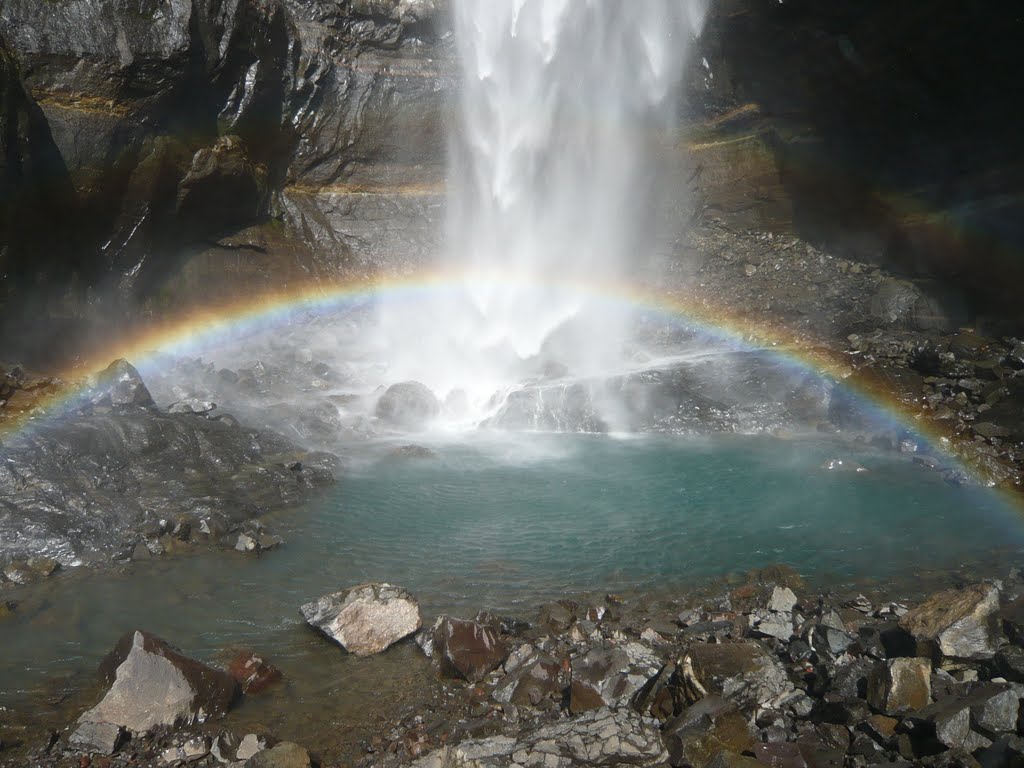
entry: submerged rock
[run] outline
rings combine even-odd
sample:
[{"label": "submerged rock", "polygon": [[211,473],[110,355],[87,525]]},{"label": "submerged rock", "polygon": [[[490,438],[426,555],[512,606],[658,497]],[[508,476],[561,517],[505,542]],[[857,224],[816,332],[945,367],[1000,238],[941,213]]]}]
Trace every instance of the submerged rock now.
[{"label": "submerged rock", "polygon": [[433,392],[420,382],[414,381],[395,383],[388,388],[377,403],[376,412],[377,417],[399,428],[413,430],[422,429],[426,423],[440,415],[440,404]]},{"label": "submerged rock", "polygon": [[81,716],[78,722],[116,725],[136,733],[144,733],[161,726],[177,727],[224,715],[231,706],[237,691],[235,680],[227,673],[212,668],[184,655],[159,638],[139,630],[125,635],[101,665],[101,672],[112,684],[100,702]]},{"label": "submerged rock", "polygon": [[368,583],[323,596],[316,601],[305,604],[300,609],[306,621],[338,643],[349,652],[358,656],[367,656],[382,652],[396,642],[416,632],[422,624],[418,603],[408,591],[401,587],[385,583]]}]

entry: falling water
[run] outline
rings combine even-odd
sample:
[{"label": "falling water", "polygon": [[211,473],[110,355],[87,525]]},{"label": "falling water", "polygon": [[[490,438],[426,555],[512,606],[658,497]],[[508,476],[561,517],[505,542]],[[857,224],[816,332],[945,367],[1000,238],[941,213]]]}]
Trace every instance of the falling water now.
[{"label": "falling water", "polygon": [[[659,176],[655,150],[675,121],[677,91],[690,45],[702,19],[705,0],[455,0],[455,29],[461,72],[457,127],[451,139],[447,268],[465,276],[465,300],[438,302],[426,313],[418,306],[415,317],[400,308],[385,308],[391,381],[415,377],[443,396],[455,390],[465,391],[471,411],[477,415],[501,393],[532,375],[555,371],[577,376],[591,375],[620,364],[627,331],[624,318],[592,305],[566,285],[624,280],[650,245]],[[399,342],[403,337],[415,340],[412,346]]]}]

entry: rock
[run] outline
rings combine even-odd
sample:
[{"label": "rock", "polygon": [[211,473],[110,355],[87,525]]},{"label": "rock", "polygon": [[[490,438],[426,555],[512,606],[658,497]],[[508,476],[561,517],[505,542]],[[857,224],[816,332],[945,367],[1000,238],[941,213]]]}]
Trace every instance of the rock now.
[{"label": "rock", "polygon": [[257,735],[250,733],[243,737],[236,751],[236,759],[244,762],[265,748],[265,742],[257,737]]},{"label": "rock", "polygon": [[663,765],[668,758],[655,722],[630,710],[611,711],[607,709],[599,709],[569,720],[553,723],[522,735],[517,739],[505,736],[497,736],[487,739],[466,741],[454,746],[446,746],[413,762],[414,768],[510,768],[514,766],[578,766],[582,768],[611,768],[615,766],[636,766],[652,768]]},{"label": "rock", "polygon": [[1000,676],[1012,682],[1024,683],[1024,648],[1016,646],[1006,646],[996,653],[992,661],[993,670]]},{"label": "rock", "polygon": [[240,533],[234,547],[235,551],[246,552],[257,552],[259,549],[259,544],[256,536],[248,533]]},{"label": "rock", "polygon": [[735,704],[717,695],[710,695],[682,711],[679,715],[667,721],[661,731],[673,765],[705,765],[717,754],[723,751],[738,754],[751,750],[754,744],[754,737],[747,719],[740,713]]},{"label": "rock", "polygon": [[967,700],[970,705],[972,721],[975,726],[990,734],[1011,733],[1015,732],[1018,726],[1020,710],[1020,691],[996,684],[987,684],[973,690]]},{"label": "rock", "polygon": [[561,665],[552,657],[534,652],[530,649],[528,658],[520,661],[509,671],[510,663],[515,652],[506,659],[505,666],[508,673],[495,687],[492,697],[500,703],[511,703],[518,706],[537,705],[546,698],[560,695],[562,687],[560,676]]},{"label": "rock", "polygon": [[465,679],[471,682],[478,682],[502,663],[508,655],[508,648],[495,628],[476,622],[441,616],[434,625],[432,639],[434,660],[444,674]]},{"label": "rock", "polygon": [[273,747],[259,751],[245,761],[245,768],[310,768],[311,763],[308,752],[298,745],[290,742],[280,742]]},{"label": "rock", "polygon": [[540,621],[547,626],[553,631],[558,632],[562,632],[568,630],[576,620],[576,607],[574,603],[570,603],[566,601],[545,604],[540,611]]},{"label": "rock", "polygon": [[780,613],[791,613],[794,607],[797,603],[797,598],[794,592],[787,587],[781,586],[774,586],[770,596],[767,605],[768,610]]},{"label": "rock", "polygon": [[38,574],[23,561],[15,561],[5,566],[3,570],[3,576],[8,580],[15,584],[22,585],[29,584],[38,577]]},{"label": "rock", "polygon": [[607,706],[607,703],[595,688],[579,680],[574,680],[569,687],[568,707],[570,714],[575,715]]},{"label": "rock", "polygon": [[137,370],[124,359],[117,359],[97,375],[91,398],[93,404],[116,408],[134,407],[155,408],[156,404]]},{"label": "rock", "polygon": [[59,562],[52,558],[41,556],[28,557],[27,563],[27,567],[43,578],[50,576],[60,568]]},{"label": "rock", "polygon": [[139,631],[125,635],[101,665],[101,672],[111,685],[101,702],[78,718],[80,723],[104,723],[117,725],[135,733],[145,733],[159,726],[177,727],[224,715],[231,705],[237,690],[235,680],[228,674],[207,666],[182,654],[155,636]]},{"label": "rock", "polygon": [[917,712],[912,716],[912,720],[923,720],[930,724],[934,731],[936,739],[948,749],[961,748],[970,731],[971,719],[970,707],[961,700],[951,698],[930,705]]},{"label": "rock", "polygon": [[241,651],[235,657],[229,666],[229,672],[239,685],[242,692],[246,694],[258,694],[277,681],[281,680],[282,674],[280,670],[266,662],[259,656],[250,651]]},{"label": "rock", "polygon": [[94,722],[84,722],[79,725],[69,738],[69,746],[76,751],[80,751],[89,754],[113,755],[117,749],[124,735],[124,729],[119,725],[110,723]]},{"label": "rock", "polygon": [[409,592],[403,588],[385,583],[368,583],[327,595],[301,607],[301,612],[307,622],[337,642],[349,652],[357,656],[366,656],[379,653],[419,629],[422,622],[418,604]]},{"label": "rock", "polygon": [[597,705],[598,698],[606,705],[616,707],[626,705],[662,668],[662,661],[647,647],[639,643],[627,643],[619,647],[611,648],[595,648],[573,661],[571,669],[573,687],[576,697],[577,706],[592,708]]},{"label": "rock", "polygon": [[438,416],[440,412],[440,404],[435,395],[424,385],[414,380],[391,385],[381,397],[376,406],[377,417],[399,428],[416,430],[424,427],[426,423]]},{"label": "rock", "polygon": [[689,648],[696,677],[709,692],[716,692],[735,702],[741,709],[762,705],[794,689],[785,670],[773,656],[767,653],[759,643],[750,641],[742,643],[694,644]]},{"label": "rock", "polygon": [[999,607],[999,593],[995,586],[987,584],[980,584],[960,590],[950,590],[934,595],[923,603],[900,618],[900,626],[912,634],[918,642],[935,646],[939,652],[948,657],[975,659],[992,657],[997,649],[997,637],[994,616]]},{"label": "rock", "polygon": [[930,678],[932,669],[930,660],[921,658],[897,658],[876,666],[868,677],[867,696],[869,704],[877,711],[887,715],[900,714],[922,709],[929,704],[931,696]]}]

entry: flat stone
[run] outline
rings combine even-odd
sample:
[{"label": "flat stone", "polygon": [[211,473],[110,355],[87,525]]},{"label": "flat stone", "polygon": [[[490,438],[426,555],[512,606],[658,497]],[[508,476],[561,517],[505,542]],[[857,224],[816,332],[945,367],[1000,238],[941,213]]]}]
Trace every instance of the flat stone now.
[{"label": "flat stone", "polygon": [[931,696],[931,660],[922,658],[904,658],[890,660],[874,668],[868,677],[867,698],[870,705],[877,711],[887,715],[900,714],[922,709],[929,704]]},{"label": "flat stone", "polygon": [[383,583],[369,583],[326,595],[301,607],[302,614],[308,623],[321,631],[355,656],[368,656],[381,652],[396,642],[416,632],[420,627],[422,622],[418,604],[409,592],[401,587]]}]

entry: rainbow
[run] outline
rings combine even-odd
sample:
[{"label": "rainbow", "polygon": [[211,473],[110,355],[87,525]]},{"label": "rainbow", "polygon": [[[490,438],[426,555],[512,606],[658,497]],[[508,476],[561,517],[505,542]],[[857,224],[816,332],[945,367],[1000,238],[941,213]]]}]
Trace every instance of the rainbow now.
[{"label": "rainbow", "polygon": [[[434,271],[401,276],[357,279],[334,283],[291,286],[215,306],[190,310],[141,327],[137,331],[84,353],[57,379],[62,383],[30,413],[10,416],[0,424],[0,438],[7,438],[73,409],[92,384],[87,375],[104,368],[113,360],[124,357],[142,371],[157,369],[167,359],[196,356],[229,340],[240,339],[314,317],[344,314],[383,301],[414,302],[461,291],[473,278],[484,278],[510,287],[540,287],[538,280],[512,274],[486,275]],[[851,360],[815,339],[779,325],[755,322],[739,313],[681,293],[659,292],[645,287],[613,283],[544,280],[543,286],[564,289],[617,308],[656,315],[661,321],[690,329],[703,337],[735,349],[761,349],[799,370],[836,380],[848,388],[881,419],[900,427],[944,454],[984,484],[986,478],[968,462],[955,455],[955,440],[930,419],[920,403],[900,400],[880,382],[861,377],[851,378],[856,369]]]}]

